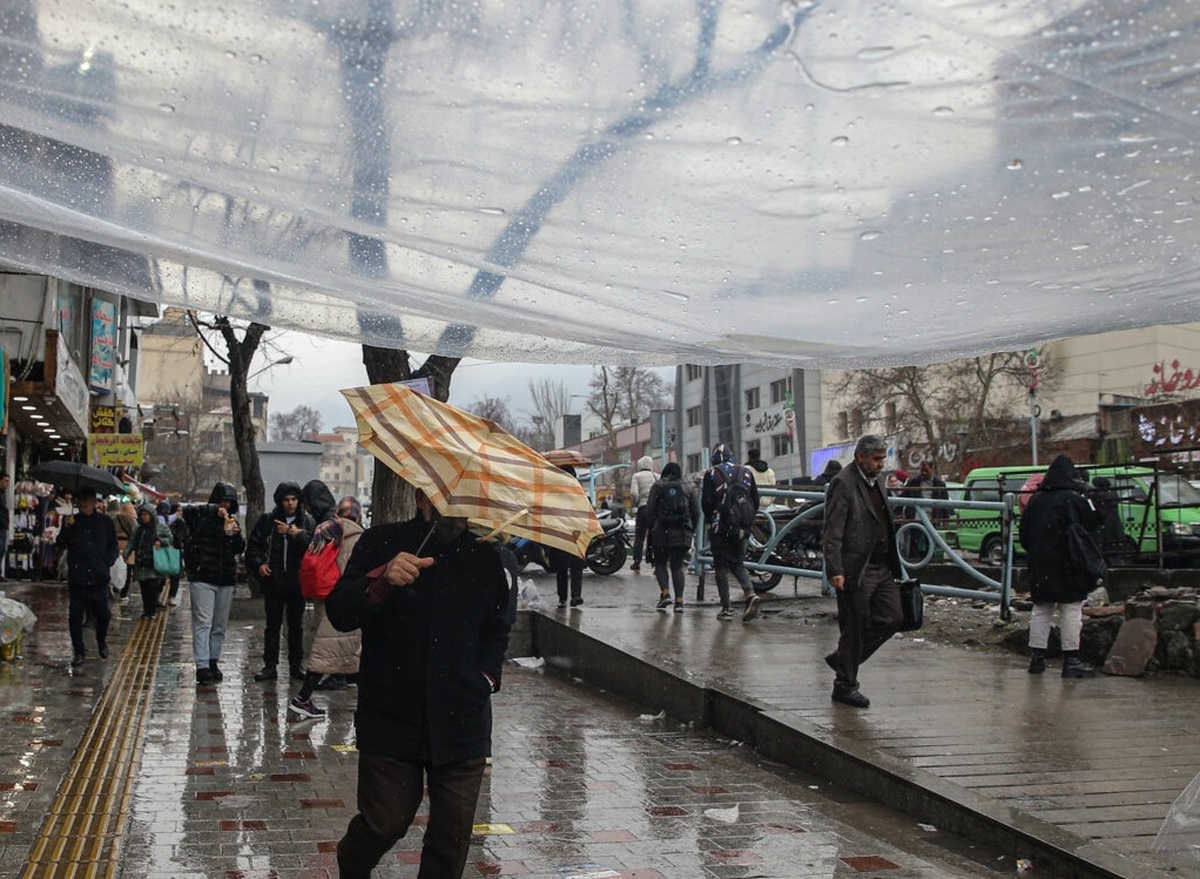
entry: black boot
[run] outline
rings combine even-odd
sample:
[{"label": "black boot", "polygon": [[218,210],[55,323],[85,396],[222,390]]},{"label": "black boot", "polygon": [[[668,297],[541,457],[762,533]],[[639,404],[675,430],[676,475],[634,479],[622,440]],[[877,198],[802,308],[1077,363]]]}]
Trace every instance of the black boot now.
[{"label": "black boot", "polygon": [[213,682],[219,682],[223,681],[223,674],[219,668],[218,661],[214,659],[209,661],[209,668]]},{"label": "black boot", "polygon": [[1082,662],[1079,658],[1078,651],[1065,651],[1062,672],[1062,678],[1092,678],[1096,675],[1093,667]]},{"label": "black boot", "polygon": [[1029,674],[1039,674],[1044,673],[1046,666],[1044,649],[1034,648],[1030,650],[1030,662],[1028,668]]},{"label": "black boot", "polygon": [[215,681],[211,669],[203,667],[197,667],[196,672],[196,683],[199,685],[206,685]]}]

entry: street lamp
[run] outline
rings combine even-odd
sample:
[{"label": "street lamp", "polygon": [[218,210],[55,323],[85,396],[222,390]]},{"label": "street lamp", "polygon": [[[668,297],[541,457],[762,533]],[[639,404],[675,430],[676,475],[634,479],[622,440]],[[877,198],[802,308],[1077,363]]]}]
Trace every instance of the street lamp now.
[{"label": "street lamp", "polygon": [[247,381],[273,367],[280,365],[286,365],[293,362],[295,356],[287,355],[279,359],[268,363],[259,369],[247,375]]}]

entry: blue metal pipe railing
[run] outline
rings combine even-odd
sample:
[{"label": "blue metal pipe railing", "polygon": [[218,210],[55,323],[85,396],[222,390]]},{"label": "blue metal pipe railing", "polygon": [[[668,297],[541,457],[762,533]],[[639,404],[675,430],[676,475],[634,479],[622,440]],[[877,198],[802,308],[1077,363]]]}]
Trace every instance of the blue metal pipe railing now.
[{"label": "blue metal pipe railing", "polygon": [[[888,497],[889,507],[905,507],[914,509],[917,518],[902,524],[895,535],[900,547],[901,535],[923,533],[929,538],[923,556],[915,560],[900,559],[906,572],[920,572],[932,561],[937,550],[983,588],[976,589],[922,582],[922,590],[931,594],[999,602],[1001,619],[1008,620],[1012,585],[1013,547],[1014,531],[1012,525],[1015,494],[1006,492],[1001,502],[932,499],[920,497]],[[815,567],[801,567],[771,562],[781,544],[788,544],[792,532],[815,520],[823,519],[825,493],[759,487],[760,496],[814,503],[792,517],[781,529],[767,511],[760,511],[753,530],[750,545],[758,555],[757,561],[748,559],[744,563],[746,570],[793,576],[797,595],[800,577],[821,580],[823,594],[832,595],[833,590],[823,572],[823,559],[818,548],[812,562]],[[949,544],[931,520],[927,509],[968,509],[993,511],[1000,514],[1004,551],[999,580],[993,579],[974,567]],[[713,567],[711,549],[706,540],[705,528],[701,527],[697,529],[697,545],[690,568],[700,576],[696,599],[703,600],[705,573]]]}]

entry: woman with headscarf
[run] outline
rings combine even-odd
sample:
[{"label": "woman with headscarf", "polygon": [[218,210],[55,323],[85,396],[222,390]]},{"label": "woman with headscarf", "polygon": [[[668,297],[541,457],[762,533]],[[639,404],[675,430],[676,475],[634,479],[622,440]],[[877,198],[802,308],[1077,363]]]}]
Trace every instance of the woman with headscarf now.
[{"label": "woman with headscarf", "polygon": [[138,509],[137,516],[138,524],[126,546],[126,557],[131,579],[139,584],[143,601],[142,619],[152,619],[160,608],[160,600],[164,578],[154,570],[154,548],[173,545],[170,528],[157,515],[153,505],[145,504]]},{"label": "woman with headscarf", "polygon": [[[326,715],[325,710],[316,706],[311,695],[325,675],[356,675],[359,670],[359,658],[361,647],[361,634],[359,630],[341,632],[333,628],[326,615],[323,600],[314,600],[315,630],[309,652],[305,662],[305,676],[300,690],[289,704],[289,711],[305,719],[323,719]],[[308,552],[321,552],[330,541],[338,548],[336,562],[339,573],[344,570],[355,544],[363,532],[361,505],[355,497],[347,496],[338,501],[333,515],[315,528]]]},{"label": "woman with headscarf", "polygon": [[[135,505],[130,501],[124,501],[120,506],[117,512],[112,515],[121,556],[125,558],[127,554],[127,546],[138,526],[138,514]],[[119,591],[120,602],[123,606],[128,603],[128,595],[132,581],[131,570],[127,568],[126,578]]]},{"label": "woman with headscarf", "polygon": [[1028,670],[1033,675],[1046,671],[1045,656],[1056,607],[1058,611],[1063,657],[1062,678],[1091,678],[1095,671],[1079,659],[1079,652],[1083,601],[1097,583],[1089,581],[1087,572],[1072,565],[1068,548],[1068,535],[1072,521],[1077,521],[1089,532],[1101,522],[1101,517],[1083,493],[1085,485],[1077,476],[1073,463],[1069,457],[1060,454],[1050,464],[1041,483],[1032,495],[1020,519],[1019,531],[1020,541],[1028,556],[1028,570],[1033,606],[1029,639],[1031,658]]}]

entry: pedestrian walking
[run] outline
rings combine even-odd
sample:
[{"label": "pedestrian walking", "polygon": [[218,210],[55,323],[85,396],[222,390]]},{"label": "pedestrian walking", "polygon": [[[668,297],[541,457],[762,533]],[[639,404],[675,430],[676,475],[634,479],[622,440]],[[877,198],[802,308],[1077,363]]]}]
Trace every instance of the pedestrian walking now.
[{"label": "pedestrian walking", "polygon": [[1103,518],[1084,494],[1085,484],[1078,478],[1071,458],[1060,454],[1053,459],[1036,491],[1032,494],[1019,522],[1019,539],[1026,553],[1032,603],[1029,642],[1031,658],[1028,670],[1031,674],[1043,674],[1050,632],[1056,609],[1058,613],[1063,659],[1061,674],[1065,678],[1092,678],[1095,670],[1080,660],[1079,655],[1083,600],[1097,585],[1084,570],[1072,562],[1068,544],[1072,524],[1077,523],[1089,532],[1103,524]]},{"label": "pedestrian walking", "polygon": [[[324,599],[314,599],[314,632],[312,642],[304,664],[304,679],[300,690],[288,705],[294,714],[306,719],[322,719],[327,713],[312,702],[312,695],[323,677],[355,675],[359,674],[359,656],[361,648],[361,633],[357,629],[347,632],[339,632],[327,618]],[[338,572],[344,572],[354,547],[363,532],[361,503],[355,498],[347,495],[338,502],[334,516],[325,521],[314,530],[307,553],[318,554],[331,550],[336,553],[336,565]]]},{"label": "pedestrian walking", "polygon": [[743,622],[748,622],[757,616],[761,599],[754,593],[744,564],[749,528],[759,507],[759,500],[755,481],[748,468],[735,464],[732,449],[722,442],[713,448],[711,456],[712,466],[702,475],[701,504],[713,559],[714,573],[721,607],[717,618],[724,621],[733,619],[728,577],[733,576],[742,588],[744,599]]},{"label": "pedestrian walking", "polygon": [[281,644],[281,632],[286,618],[287,632],[287,653],[291,676],[298,679],[303,676],[304,641],[303,624],[306,602],[300,590],[299,573],[301,558],[309,546],[314,526],[313,518],[300,507],[301,488],[297,482],[284,481],[277,486],[273,495],[275,507],[259,517],[246,544],[245,565],[259,583],[266,614],[261,670],[254,674],[254,680],[260,682],[276,680]]},{"label": "pedestrian walking", "polygon": [[190,585],[192,635],[197,684],[203,685],[224,680],[219,665],[236,579],[237,556],[243,552],[246,544],[237,518],[238,498],[236,489],[231,483],[219,482],[213,487],[208,504],[184,506],[182,512],[190,534],[184,561]]},{"label": "pedestrian walking", "polygon": [[634,574],[640,572],[640,564],[643,558],[646,540],[650,525],[647,508],[651,488],[660,477],[653,470],[653,459],[649,456],[644,456],[638,459],[637,468],[631,477],[629,489],[631,506],[635,512],[635,532],[631,570]]},{"label": "pedestrian walking", "polygon": [[[918,473],[905,479],[903,492],[905,496],[936,500],[947,500],[949,496],[945,482],[935,473],[932,461],[922,461]],[[928,550],[928,534],[924,530],[913,533],[905,558],[916,559],[923,558]],[[931,507],[926,509],[927,515],[935,529],[943,528],[950,517],[950,510],[945,507]],[[904,507],[904,520],[918,520],[914,506]]]},{"label": "pedestrian walking", "polygon": [[107,635],[112,613],[109,588],[110,569],[120,553],[114,522],[98,510],[95,488],[84,485],[76,493],[77,512],[67,515],[56,539],[56,546],[65,550],[68,562],[68,580],[69,608],[68,625],[73,651],[72,666],[81,666],[85,657],[83,627],[85,612],[94,620],[98,654],[102,659],[108,656]]},{"label": "pedestrian walking", "polygon": [[[745,465],[750,471],[755,481],[757,487],[764,487],[775,488],[777,481],[776,473],[766,461],[762,460],[760,447],[751,445],[747,452],[747,460]],[[767,508],[772,502],[772,498],[760,493],[759,505],[761,509]]]},{"label": "pedestrian walking", "polygon": [[824,658],[835,674],[832,700],[863,709],[871,704],[859,688],[858,669],[874,652],[897,632],[903,621],[898,582],[903,572],[896,544],[895,525],[879,478],[886,458],[886,445],[879,436],[865,435],[856,444],[853,463],[843,468],[828,482],[823,527],[823,550],[826,576],[836,592],[840,637],[836,650]]},{"label": "pedestrian walking", "polygon": [[[556,573],[556,586],[558,598],[558,609],[565,609],[568,605],[568,595],[571,609],[583,605],[582,592],[582,580],[585,560],[562,549],[555,547],[546,547],[547,555],[551,570]],[[576,473],[571,465],[560,465],[560,469],[575,477]]]},{"label": "pedestrian walking", "polygon": [[[137,528],[137,511],[132,501],[124,501],[119,506],[117,512],[112,515],[118,541],[120,557],[125,558],[127,554],[127,545]],[[120,602],[123,606],[128,603],[128,597],[132,582],[131,572],[127,566],[125,581],[119,586],[119,594]]]},{"label": "pedestrian walking", "polygon": [[509,586],[498,553],[466,531],[466,519],[442,519],[422,491],[416,491],[417,516],[407,522],[376,525],[361,535],[341,578],[325,603],[329,619],[338,631],[362,630],[358,707],[355,718],[358,755],[357,812],[336,848],[340,879],[367,879],[384,854],[410,829],[427,788],[430,807],[423,835],[419,876],[440,879],[459,879],[466,865],[481,782],[490,745],[491,712],[490,695],[500,689],[502,665],[510,627],[507,616]]},{"label": "pedestrian walking", "polygon": [[166,523],[159,519],[153,505],[145,504],[138,509],[138,526],[127,544],[125,557],[131,573],[131,579],[139,585],[142,597],[143,606],[141,615],[143,619],[153,619],[158,611],[164,578],[154,570],[154,548],[173,545],[170,529]]},{"label": "pedestrian walking", "polygon": [[[188,526],[182,515],[182,507],[179,503],[175,503],[170,506],[168,524],[172,537],[173,544],[182,551],[186,548],[189,532]],[[178,574],[170,577],[169,595],[168,602],[170,606],[177,606],[179,602],[178,596],[182,578],[182,571]]]},{"label": "pedestrian walking", "polygon": [[650,490],[647,506],[654,560],[654,571],[660,592],[657,609],[665,611],[673,605],[675,613],[682,613],[684,609],[685,558],[694,541],[696,525],[700,516],[700,505],[692,488],[682,482],[682,470],[677,462],[669,462],[664,466],[661,477]]}]

